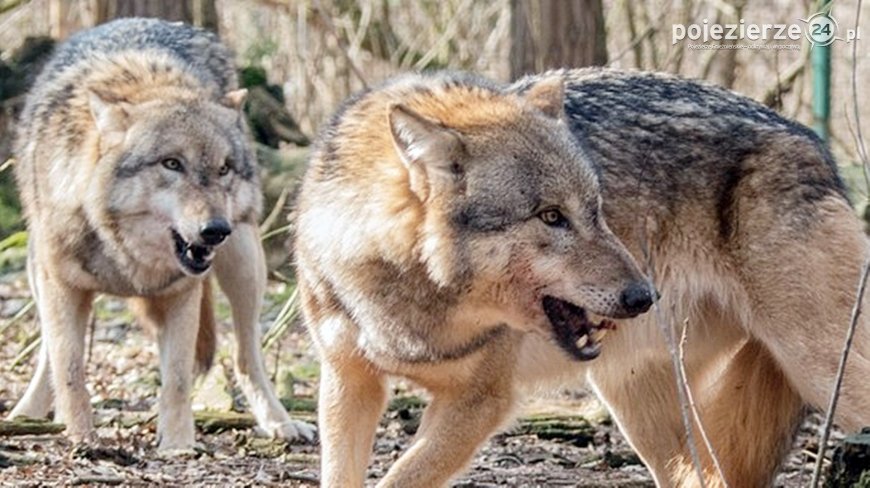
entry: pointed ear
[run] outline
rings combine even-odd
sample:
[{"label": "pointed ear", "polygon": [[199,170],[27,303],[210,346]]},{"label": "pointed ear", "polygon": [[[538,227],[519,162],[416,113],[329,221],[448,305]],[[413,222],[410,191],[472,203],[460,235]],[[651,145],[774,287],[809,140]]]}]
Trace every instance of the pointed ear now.
[{"label": "pointed ear", "polygon": [[464,146],[460,135],[454,131],[422,116],[402,105],[392,105],[389,111],[389,121],[394,147],[411,175],[411,186],[421,199],[425,199],[429,188],[442,188],[458,180],[464,170],[460,162]]},{"label": "pointed ear", "polygon": [[127,123],[129,106],[127,103],[120,102],[107,95],[94,90],[89,90],[88,96],[89,105],[91,113],[98,131],[102,134],[114,132],[124,132],[128,127]]},{"label": "pointed ear", "polygon": [[565,117],[564,106],[565,91],[563,79],[559,76],[551,76],[534,84],[523,93],[522,96],[549,117],[560,119]]},{"label": "pointed ear", "polygon": [[225,94],[223,101],[223,104],[228,107],[237,110],[241,110],[243,106],[248,94],[248,90],[244,88],[240,89],[234,90]]}]

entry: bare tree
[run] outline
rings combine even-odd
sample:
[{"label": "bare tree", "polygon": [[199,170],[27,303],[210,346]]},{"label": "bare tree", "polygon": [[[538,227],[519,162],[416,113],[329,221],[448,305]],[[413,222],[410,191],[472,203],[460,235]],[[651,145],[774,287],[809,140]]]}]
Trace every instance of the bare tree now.
[{"label": "bare tree", "polygon": [[511,77],[517,78],[523,75],[555,68],[603,65],[607,63],[606,39],[602,4],[602,0],[511,0],[512,19],[511,24]]}]

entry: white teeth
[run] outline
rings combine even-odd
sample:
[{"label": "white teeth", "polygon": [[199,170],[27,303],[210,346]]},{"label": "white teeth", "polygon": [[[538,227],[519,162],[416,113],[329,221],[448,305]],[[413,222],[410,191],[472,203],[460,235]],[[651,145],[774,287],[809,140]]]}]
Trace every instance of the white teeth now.
[{"label": "white teeth", "polygon": [[586,346],[590,338],[586,335],[584,335],[578,339],[575,344],[577,348],[581,349]]},{"label": "white teeth", "polygon": [[592,341],[596,343],[601,341],[607,335],[608,329],[600,328],[595,328],[590,333]]},{"label": "white teeth", "polygon": [[195,259],[194,256],[192,248],[188,248],[186,252],[186,256],[188,259],[193,260]]}]

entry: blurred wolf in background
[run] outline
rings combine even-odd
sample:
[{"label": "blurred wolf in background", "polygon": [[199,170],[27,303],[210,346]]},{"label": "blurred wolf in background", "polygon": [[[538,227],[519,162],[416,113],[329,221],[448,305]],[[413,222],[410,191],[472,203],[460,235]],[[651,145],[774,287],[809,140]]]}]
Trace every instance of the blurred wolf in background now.
[{"label": "blurred wolf in background", "polygon": [[158,429],[160,449],[190,448],[195,440],[190,396],[193,374],[209,368],[215,349],[215,320],[208,275],[211,267],[231,304],[237,342],[235,365],[240,383],[260,427],[272,435],[292,439],[313,437],[313,427],[290,419],[268,382],[260,352],[258,318],[265,286],[265,265],[257,227],[261,198],[256,163],[240,111],[246,91],[238,90],[231,55],[213,34],[181,24],[149,19],[123,19],[75,35],[57,50],[36,82],[21,117],[17,148],[16,176],[29,228],[28,276],[38,309],[43,341],[36,372],[24,396],[10,416],[45,417],[54,401],[56,419],[66,424],[69,437],[85,441],[93,436],[92,412],[85,383],[84,339],[94,294],[104,292],[128,298],[140,321],[156,328],[160,357],[161,382]]},{"label": "blurred wolf in background", "polygon": [[[661,486],[699,486],[690,460],[669,349],[652,313],[626,321],[650,307],[651,296],[638,290],[639,262],[657,283],[663,317],[679,332],[686,326],[685,364],[699,413],[731,487],[769,486],[808,405],[823,408],[830,394],[863,260],[868,256],[867,243],[826,146],[808,129],[727,90],[666,75],[593,69],[555,72],[524,79],[509,87],[457,75],[407,76],[350,100],[324,129],[301,189],[295,247],[303,309],[322,359],[319,415],[323,449],[322,480],[327,486],[362,486],[377,421],[385,406],[387,376],[401,375],[427,388],[433,396],[415,440],[379,486],[442,486],[467,464],[479,445],[509,419],[515,403],[529,390],[585,375]],[[862,318],[847,367],[837,420],[847,430],[870,424],[870,319]],[[725,485],[702,445],[706,486]]]}]

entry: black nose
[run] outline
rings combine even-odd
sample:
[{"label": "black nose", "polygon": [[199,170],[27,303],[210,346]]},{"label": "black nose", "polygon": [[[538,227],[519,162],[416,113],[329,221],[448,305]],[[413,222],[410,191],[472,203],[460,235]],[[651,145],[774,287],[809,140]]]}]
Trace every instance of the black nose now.
[{"label": "black nose", "polygon": [[624,308],[625,312],[633,315],[637,315],[646,312],[651,306],[653,302],[649,287],[645,282],[637,282],[630,285],[624,289],[620,297],[622,307]]},{"label": "black nose", "polygon": [[210,220],[203,225],[200,230],[200,235],[204,244],[206,245],[213,246],[220,244],[231,234],[232,230],[229,223],[224,218],[218,218]]}]

